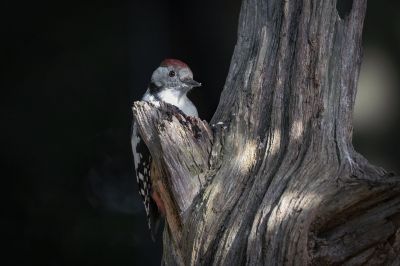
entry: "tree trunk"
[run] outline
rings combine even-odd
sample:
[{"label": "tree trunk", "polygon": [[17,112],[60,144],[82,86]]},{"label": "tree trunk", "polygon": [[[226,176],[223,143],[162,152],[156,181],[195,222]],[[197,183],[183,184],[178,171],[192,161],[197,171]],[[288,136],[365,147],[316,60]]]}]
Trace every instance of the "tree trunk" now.
[{"label": "tree trunk", "polygon": [[341,19],[336,9],[336,0],[244,0],[241,10],[237,43],[219,105],[209,127],[205,121],[188,117],[165,103],[157,108],[148,103],[135,102],[133,111],[140,130],[154,158],[153,182],[167,206],[167,225],[164,232],[164,246],[163,265],[353,265],[400,265],[400,178],[368,163],[352,146],[352,115],[362,54],[361,45],[362,26],[366,9],[366,0],[354,0],[350,13]]}]

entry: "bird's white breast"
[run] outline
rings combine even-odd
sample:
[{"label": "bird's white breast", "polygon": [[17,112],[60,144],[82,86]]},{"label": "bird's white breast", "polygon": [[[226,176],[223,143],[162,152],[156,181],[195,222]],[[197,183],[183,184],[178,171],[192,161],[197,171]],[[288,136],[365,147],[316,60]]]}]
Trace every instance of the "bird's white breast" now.
[{"label": "bird's white breast", "polygon": [[142,99],[143,101],[147,101],[152,103],[158,106],[158,104],[159,100],[173,105],[177,107],[184,113],[189,116],[199,117],[198,116],[197,108],[194,105],[186,95],[180,96],[179,93],[173,90],[164,90],[160,92],[157,94],[157,98],[151,94],[150,93],[148,89]]}]

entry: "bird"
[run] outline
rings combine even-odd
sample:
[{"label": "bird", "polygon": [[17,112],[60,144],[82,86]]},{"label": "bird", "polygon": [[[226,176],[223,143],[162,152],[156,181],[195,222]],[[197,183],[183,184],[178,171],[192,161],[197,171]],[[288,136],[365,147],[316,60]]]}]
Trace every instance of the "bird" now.
[{"label": "bird", "polygon": [[[141,100],[152,103],[157,107],[161,101],[175,106],[187,116],[198,117],[198,112],[196,107],[191,100],[187,97],[187,93],[195,87],[200,87],[201,84],[193,79],[193,73],[187,64],[177,59],[166,59],[161,62],[159,66],[152,74],[148,87]],[[152,190],[152,186],[150,172],[152,161],[150,152],[140,135],[137,124],[133,120],[132,127],[131,143],[137,182],[140,194],[142,198],[146,213],[149,230],[152,240],[155,241],[155,237],[160,223],[161,218],[165,213],[164,205],[158,192]]]}]

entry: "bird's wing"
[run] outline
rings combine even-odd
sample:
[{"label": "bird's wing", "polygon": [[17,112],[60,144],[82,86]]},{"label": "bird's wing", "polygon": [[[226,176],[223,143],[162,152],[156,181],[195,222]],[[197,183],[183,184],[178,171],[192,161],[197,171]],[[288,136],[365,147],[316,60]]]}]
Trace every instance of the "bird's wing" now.
[{"label": "bird's wing", "polygon": [[131,141],[136,177],[139,189],[139,193],[142,197],[146,212],[147,216],[148,224],[152,239],[155,240],[155,236],[157,232],[160,222],[160,214],[158,210],[157,205],[151,197],[152,190],[150,174],[152,159],[150,152],[145,143],[142,139],[139,133],[137,126],[135,122],[133,122]]}]

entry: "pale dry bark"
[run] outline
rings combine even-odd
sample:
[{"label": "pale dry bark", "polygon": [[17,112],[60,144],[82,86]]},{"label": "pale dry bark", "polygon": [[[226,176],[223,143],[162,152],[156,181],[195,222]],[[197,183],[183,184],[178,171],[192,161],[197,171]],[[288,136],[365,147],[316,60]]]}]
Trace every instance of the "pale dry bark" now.
[{"label": "pale dry bark", "polygon": [[153,172],[154,183],[167,205],[167,225],[164,234],[164,247],[163,264],[168,265],[389,265],[400,265],[400,178],[368,163],[366,159],[355,151],[352,145],[352,115],[361,60],[361,43],[362,27],[366,9],[366,0],[354,0],[350,14],[342,19],[337,15],[336,0],[244,0],[241,8],[238,37],[229,72],[217,110],[209,126],[205,121],[186,117],[174,108],[164,104],[157,108],[148,103],[138,102],[134,104],[134,116],[156,163]]}]

